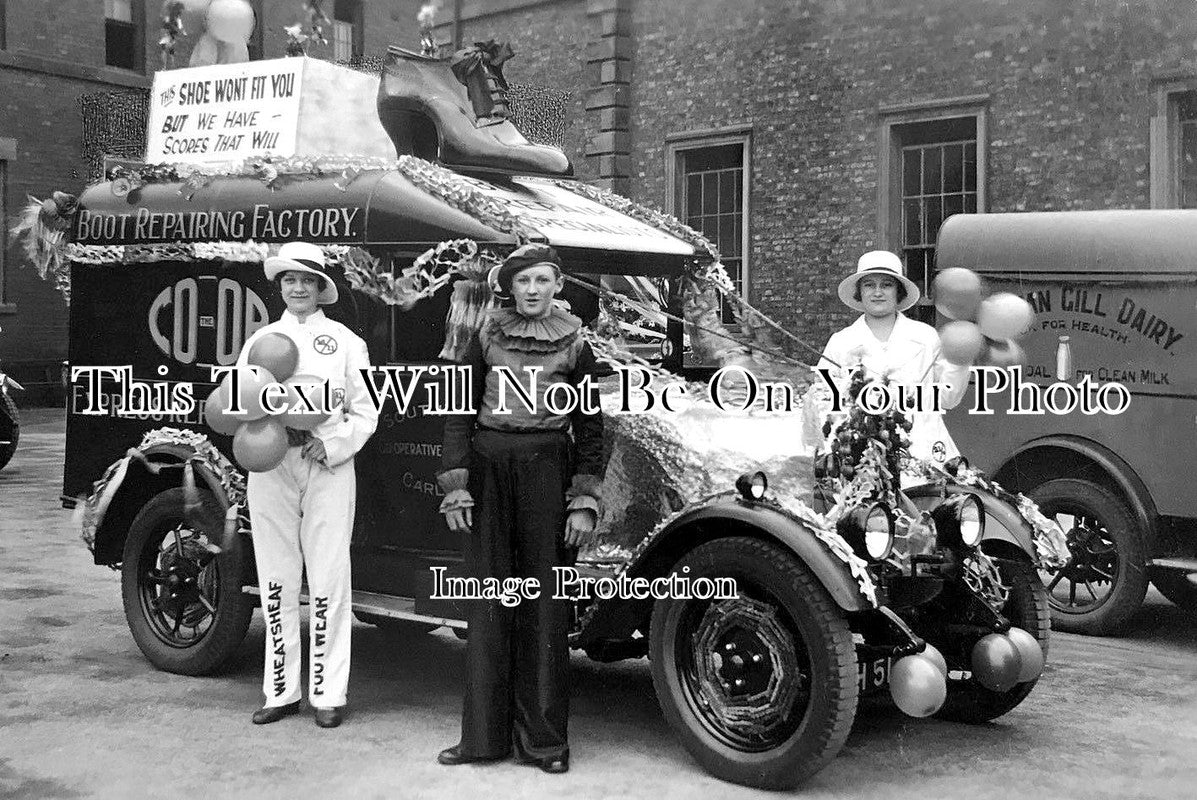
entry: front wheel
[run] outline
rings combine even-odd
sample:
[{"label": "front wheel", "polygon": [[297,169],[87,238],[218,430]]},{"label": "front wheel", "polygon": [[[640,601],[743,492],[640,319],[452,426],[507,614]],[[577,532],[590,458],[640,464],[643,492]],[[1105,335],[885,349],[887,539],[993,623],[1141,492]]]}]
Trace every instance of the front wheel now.
[{"label": "front wheel", "polygon": [[703,544],[685,556],[672,570],[676,575],[689,578],[697,596],[697,578],[733,578],[737,587],[732,599],[661,599],[655,603],[651,619],[650,652],[653,682],[663,714],[690,754],[707,770],[721,779],[758,788],[791,789],[824,767],[841,750],[851,728],[858,700],[857,659],[846,617],[812,573],[793,554],[770,543],[748,538],[723,538]]},{"label": "front wheel", "polygon": [[[246,633],[254,606],[253,599],[241,591],[252,555],[239,537],[231,549],[212,559],[201,538],[204,532],[191,527],[183,512],[183,489],[173,488],[155,495],[140,511],[131,524],[123,551],[122,592],[125,614],[132,636],[148,660],[161,670],[186,675],[206,675],[218,669],[238,648]],[[209,520],[207,540],[217,538],[210,531],[219,530],[224,516],[213,494],[201,490],[202,510],[199,518]]]},{"label": "front wheel", "polygon": [[[1047,591],[1033,566],[1028,562],[995,559],[1003,583],[1009,587],[1008,599],[1000,612],[1015,626],[1022,628],[1034,636],[1046,658],[1051,624],[1051,611]],[[949,681],[947,698],[943,707],[936,715],[942,718],[969,723],[985,722],[1004,715],[1017,706],[1030,694],[1039,679],[1018,684],[1004,692],[994,692],[971,679],[966,681]]]},{"label": "front wheel", "polygon": [[1118,632],[1141,606],[1147,589],[1146,544],[1130,509],[1122,499],[1105,487],[1088,480],[1061,478],[1047,481],[1033,490],[1031,496],[1043,514],[1057,522],[1065,532],[1070,556],[1065,566],[1042,572],[1051,603],[1053,627],[1062,631],[1092,635],[1107,635]]}]

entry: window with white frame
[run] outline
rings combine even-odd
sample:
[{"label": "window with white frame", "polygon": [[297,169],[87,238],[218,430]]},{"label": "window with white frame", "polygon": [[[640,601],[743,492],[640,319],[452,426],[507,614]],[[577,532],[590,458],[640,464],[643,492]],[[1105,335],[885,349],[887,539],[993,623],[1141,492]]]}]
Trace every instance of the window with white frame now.
[{"label": "window with white frame", "polygon": [[983,212],[985,203],[985,117],[983,100],[973,98],[882,112],[882,159],[879,172],[879,245],[900,254],[908,277],[920,288],[920,304],[908,313],[924,322],[934,322],[934,307],[928,292],[935,274],[935,255],[938,233],[944,221],[954,214]]},{"label": "window with white frame", "polygon": [[[722,134],[669,137],[667,166],[672,185],[669,207],[678,218],[708,238],[718,248],[724,266],[739,296],[748,300],[749,270],[747,241],[750,152],[750,139],[748,131]],[[723,316],[725,322],[734,322],[733,310],[724,303]]]},{"label": "window with white frame", "polygon": [[1197,208],[1197,79],[1177,79],[1164,82],[1157,87],[1157,113],[1151,120],[1151,207],[1156,208]]},{"label": "window with white frame", "polygon": [[332,30],[333,57],[335,61],[348,61],[362,55],[363,23],[363,10],[360,0],[336,0],[334,10]]}]

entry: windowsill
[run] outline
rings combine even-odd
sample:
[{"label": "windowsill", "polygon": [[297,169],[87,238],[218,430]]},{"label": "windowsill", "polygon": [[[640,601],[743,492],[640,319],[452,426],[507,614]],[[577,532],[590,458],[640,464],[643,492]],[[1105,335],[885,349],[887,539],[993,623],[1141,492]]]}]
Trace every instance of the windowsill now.
[{"label": "windowsill", "polygon": [[150,77],[134,71],[114,67],[81,65],[73,62],[17,51],[0,51],[0,67],[6,67],[96,83],[123,86],[134,88],[149,88],[152,82]]},{"label": "windowsill", "polygon": [[17,303],[8,303],[0,302],[0,315],[13,315],[17,313]]}]

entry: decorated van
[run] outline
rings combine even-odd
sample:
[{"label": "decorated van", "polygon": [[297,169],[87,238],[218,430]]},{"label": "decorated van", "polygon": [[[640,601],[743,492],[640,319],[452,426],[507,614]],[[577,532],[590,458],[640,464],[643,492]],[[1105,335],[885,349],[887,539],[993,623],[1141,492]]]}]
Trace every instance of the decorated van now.
[{"label": "decorated van", "polygon": [[[597,540],[578,554],[571,646],[600,662],[648,656],[661,709],[688,752],[720,779],[767,788],[792,788],[824,766],[845,744],[861,695],[886,688],[906,713],[980,722],[1000,716],[1027,699],[1042,672],[1049,627],[1046,598],[1035,569],[1056,559],[1055,530],[1026,498],[1010,494],[964,464],[917,463],[901,453],[900,414],[876,418],[854,410],[824,421],[809,369],[720,323],[719,291],[731,288],[712,244],[667,215],[571,179],[565,155],[505,135],[486,144],[441,125],[439,107],[482,118],[444,62],[393,48],[380,81],[302,59],[169,71],[155,77],[153,124],[171,133],[152,138],[146,165],[124,165],[103,182],[34,210],[49,234],[41,265],[71,296],[71,380],[63,495],[78,511],[95,563],[121,570],[123,604],[133,639],[153,666],[181,674],[210,674],[236,652],[256,605],[252,525],[245,504],[245,473],[203,417],[202,402],[215,385],[212,368],[233,364],[245,338],[281,310],[262,273],[263,260],[285,242],[306,241],[322,247],[341,297],[327,312],[366,340],[376,387],[390,371],[416,402],[383,401],[378,430],[357,458],[358,492],[352,547],[354,610],[360,620],[418,635],[442,625],[467,637],[464,609],[434,591],[438,577],[462,575],[462,543],[438,514],[443,416],[429,412],[426,390],[444,379],[492,298],[484,276],[506,253],[529,240],[553,244],[566,267],[565,296],[609,376],[600,382],[607,460]],[[295,76],[290,104],[271,98],[291,149],[253,150],[254,135],[218,145],[210,126],[248,124],[231,99],[218,109],[203,82],[234,79],[269,94],[279,72]],[[726,367],[722,379],[787,384],[792,401],[767,408],[735,394],[713,403],[709,368],[691,370],[690,361]],[[354,130],[349,146],[329,138],[303,153],[305,129],[329,130],[308,93],[328,96],[330,79],[340,92],[338,130]],[[234,160],[179,160],[193,151],[240,147]],[[164,123],[186,96],[189,120]],[[739,315],[755,313],[729,292]]]}]

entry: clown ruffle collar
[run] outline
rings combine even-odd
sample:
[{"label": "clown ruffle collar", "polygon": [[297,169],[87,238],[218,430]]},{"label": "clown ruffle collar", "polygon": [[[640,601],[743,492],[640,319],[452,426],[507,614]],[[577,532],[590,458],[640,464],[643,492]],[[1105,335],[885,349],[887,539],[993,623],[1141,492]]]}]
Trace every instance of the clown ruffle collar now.
[{"label": "clown ruffle collar", "polygon": [[562,350],[576,338],[581,327],[581,319],[555,305],[551,314],[546,317],[536,319],[525,317],[512,308],[498,308],[491,311],[488,326],[488,332],[493,341],[504,349],[534,353],[550,353]]}]

